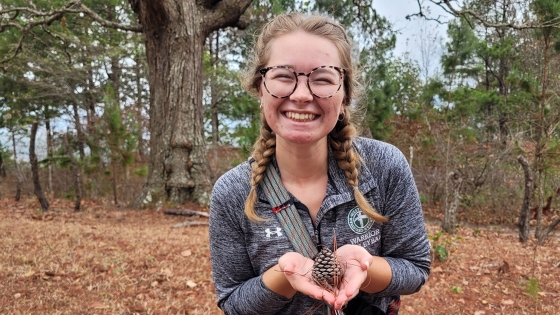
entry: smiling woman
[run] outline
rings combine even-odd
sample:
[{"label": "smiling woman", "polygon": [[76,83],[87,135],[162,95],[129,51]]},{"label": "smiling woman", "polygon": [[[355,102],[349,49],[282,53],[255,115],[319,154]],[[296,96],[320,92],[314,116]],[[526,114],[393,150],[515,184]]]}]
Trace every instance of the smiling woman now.
[{"label": "smiling woman", "polygon": [[325,17],[290,14],[276,17],[265,26],[255,45],[253,58],[246,77],[245,87],[260,99],[262,127],[251,159],[223,175],[215,184],[211,198],[210,217],[211,260],[219,307],[227,314],[315,314],[314,306],[320,299],[327,305],[325,314],[397,314],[401,295],[415,293],[425,283],[430,267],[429,243],[427,239],[418,193],[406,159],[394,146],[378,141],[357,137],[349,105],[354,96],[356,71],[351,56],[351,44],[344,30],[337,22]]}]

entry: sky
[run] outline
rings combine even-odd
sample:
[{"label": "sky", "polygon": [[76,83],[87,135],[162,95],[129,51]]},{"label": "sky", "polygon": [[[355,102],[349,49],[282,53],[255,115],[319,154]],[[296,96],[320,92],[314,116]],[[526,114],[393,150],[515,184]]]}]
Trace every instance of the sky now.
[{"label": "sky", "polygon": [[[398,31],[396,47],[394,53],[396,57],[408,53],[411,59],[419,61],[420,65],[428,67],[429,75],[432,75],[437,69],[443,43],[445,41],[447,26],[436,22],[414,17],[410,20],[406,20],[407,15],[419,12],[417,0],[373,0],[373,5],[379,14],[387,19],[393,25],[394,30]],[[434,5],[428,6],[428,11],[422,11],[426,14],[430,13],[431,18],[441,16],[441,20],[445,21],[449,19],[449,14],[445,13],[442,9]],[[430,55],[427,61],[422,61],[422,50],[425,51],[424,55]]]}]

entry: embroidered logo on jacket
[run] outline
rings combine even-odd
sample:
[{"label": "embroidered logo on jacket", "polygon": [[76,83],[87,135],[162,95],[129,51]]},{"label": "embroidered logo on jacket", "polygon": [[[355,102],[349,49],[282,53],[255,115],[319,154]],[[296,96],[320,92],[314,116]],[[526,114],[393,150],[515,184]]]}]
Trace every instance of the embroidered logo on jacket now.
[{"label": "embroidered logo on jacket", "polygon": [[280,227],[276,227],[275,230],[271,230],[270,228],[265,229],[266,235],[267,239],[268,238],[272,237],[272,235],[276,235],[278,237],[282,236],[282,231]]},{"label": "embroidered logo on jacket", "polygon": [[362,234],[370,230],[374,222],[373,220],[368,217],[363,213],[359,207],[354,207],[348,214],[348,224],[351,230],[357,234]]}]

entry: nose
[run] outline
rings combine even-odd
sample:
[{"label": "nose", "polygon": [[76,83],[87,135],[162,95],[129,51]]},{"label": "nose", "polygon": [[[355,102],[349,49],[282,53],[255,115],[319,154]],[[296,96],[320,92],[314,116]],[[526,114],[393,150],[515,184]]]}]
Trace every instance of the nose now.
[{"label": "nose", "polygon": [[290,95],[290,99],[293,101],[302,102],[308,102],[313,100],[313,96],[311,92],[307,83],[308,82],[308,78],[305,74],[300,74],[299,76],[298,74],[298,79],[295,91]]}]

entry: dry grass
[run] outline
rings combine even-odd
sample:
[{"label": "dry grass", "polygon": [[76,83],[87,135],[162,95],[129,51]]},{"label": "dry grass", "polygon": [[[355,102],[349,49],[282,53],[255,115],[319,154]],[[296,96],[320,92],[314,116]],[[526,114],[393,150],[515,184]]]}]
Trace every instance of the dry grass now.
[{"label": "dry grass", "polygon": [[[200,226],[176,229],[170,227],[187,218],[166,216],[161,212],[114,209],[92,204],[85,204],[85,211],[78,213],[71,212],[71,202],[54,201],[49,216],[40,215],[35,200],[17,203],[0,199],[0,314],[221,314],[217,307],[211,279],[208,245],[207,226]],[[544,247],[536,247],[532,242],[524,245],[518,244],[516,233],[498,227],[481,229],[461,228],[456,236],[441,236],[437,243],[446,245],[450,252],[448,262],[435,262],[429,281],[419,293],[403,298],[402,314],[549,314],[560,315],[560,244],[557,231]],[[533,298],[528,290],[531,279],[536,279],[538,289]],[[428,228],[431,236],[437,233],[438,225],[429,223]]]}]

